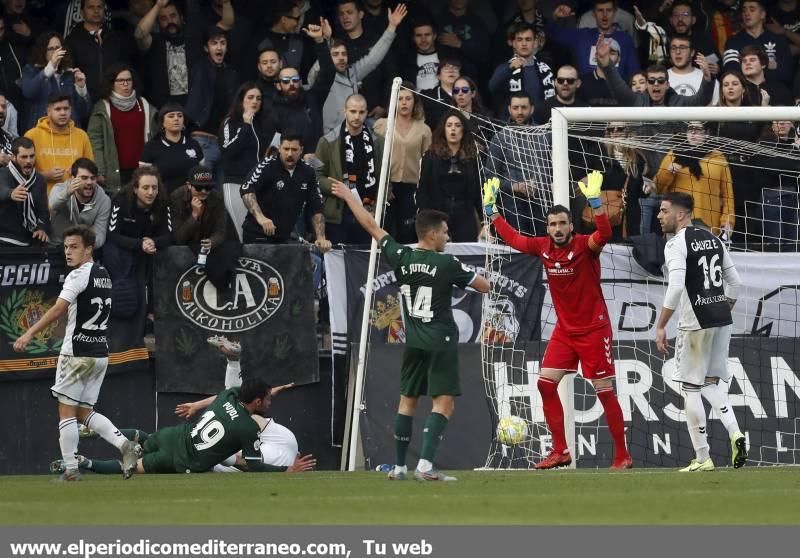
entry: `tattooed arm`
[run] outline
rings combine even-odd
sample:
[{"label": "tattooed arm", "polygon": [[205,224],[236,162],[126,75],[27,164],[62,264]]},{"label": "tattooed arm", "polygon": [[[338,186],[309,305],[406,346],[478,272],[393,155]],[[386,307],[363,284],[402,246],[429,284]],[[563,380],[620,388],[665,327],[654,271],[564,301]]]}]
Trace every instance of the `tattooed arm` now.
[{"label": "tattooed arm", "polygon": [[314,228],[316,237],[315,244],[323,254],[331,249],[331,242],[325,238],[325,219],[323,213],[317,213],[312,216],[312,221]]},{"label": "tattooed arm", "polygon": [[268,236],[273,236],[276,230],[274,222],[265,216],[262,211],[254,193],[250,192],[242,195],[242,200],[249,213],[254,217],[257,223],[261,226],[264,233]]}]

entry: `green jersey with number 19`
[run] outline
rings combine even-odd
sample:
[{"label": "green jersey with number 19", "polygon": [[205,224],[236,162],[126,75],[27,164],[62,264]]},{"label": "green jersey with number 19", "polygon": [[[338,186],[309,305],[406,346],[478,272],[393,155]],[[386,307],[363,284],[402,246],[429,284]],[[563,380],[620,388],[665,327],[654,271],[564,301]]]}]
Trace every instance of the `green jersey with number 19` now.
[{"label": "green jersey with number 19", "polygon": [[400,244],[387,234],[380,242],[383,256],[393,269],[400,284],[401,304],[403,311],[407,346],[419,349],[435,351],[442,350],[444,345],[458,343],[458,329],[452,314],[452,287],[465,288],[475,279],[476,274],[463,265],[455,256],[424,249],[413,249]]},{"label": "green jersey with number 19", "polygon": [[240,450],[245,458],[252,455],[260,455],[260,428],[239,401],[239,388],[235,387],[218,393],[214,401],[196,421],[185,425],[184,447],[178,451],[184,455],[177,456],[176,462],[180,467],[193,472],[205,472]]}]

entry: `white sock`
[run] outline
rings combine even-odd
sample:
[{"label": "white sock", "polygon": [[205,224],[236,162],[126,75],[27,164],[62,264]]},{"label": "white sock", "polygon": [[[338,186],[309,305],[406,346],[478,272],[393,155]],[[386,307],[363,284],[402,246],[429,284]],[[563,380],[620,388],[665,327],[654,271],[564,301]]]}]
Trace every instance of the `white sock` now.
[{"label": "white sock", "polygon": [[402,466],[396,465],[394,467],[394,473],[396,474],[401,473],[406,474],[407,472],[407,465]]},{"label": "white sock", "polygon": [[241,366],[240,361],[228,360],[227,362],[225,378],[225,388],[228,389],[235,387],[241,386],[242,382],[241,373]]},{"label": "white sock", "polygon": [[78,423],[76,418],[73,417],[59,421],[59,443],[64,463],[65,469],[78,469],[78,464],[77,457],[79,438]]},{"label": "white sock", "polygon": [[709,447],[707,439],[705,410],[699,388],[694,386],[688,389],[684,385],[683,392],[683,396],[688,429],[690,437],[696,456],[697,461],[701,463],[709,459]]},{"label": "white sock", "polygon": [[87,417],[84,422],[87,427],[96,432],[102,439],[115,446],[118,450],[122,451],[123,446],[127,440],[108,418],[93,410]]},{"label": "white sock", "polygon": [[422,472],[426,472],[430,471],[433,467],[433,464],[429,461],[424,459],[420,459],[417,465],[417,470],[418,470]]},{"label": "white sock", "polygon": [[710,383],[702,386],[701,393],[711,405],[717,416],[725,427],[730,437],[740,431],[736,417],[730,405],[727,394],[717,383]]}]

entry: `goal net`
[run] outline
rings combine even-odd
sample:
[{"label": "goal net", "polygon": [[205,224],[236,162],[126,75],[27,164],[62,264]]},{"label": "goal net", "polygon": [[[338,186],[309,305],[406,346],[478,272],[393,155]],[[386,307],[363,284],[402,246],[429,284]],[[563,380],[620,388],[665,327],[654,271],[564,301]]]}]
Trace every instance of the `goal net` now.
[{"label": "goal net", "polygon": [[[794,143],[794,123],[800,116],[797,107],[737,109],[706,107],[694,109],[582,109],[554,110],[552,125],[536,127],[503,125],[473,116],[475,140],[482,154],[481,180],[496,176],[501,180],[500,211],[513,226],[528,234],[546,234],[545,213],[556,202],[571,208],[576,232],[591,233],[593,224],[575,184],[591,170],[603,171],[605,198],[614,226],[614,239],[601,253],[602,286],[614,332],[616,388],[626,423],[626,436],[636,467],[685,465],[694,455],[686,427],[679,385],[672,379],[674,352],[663,358],[655,348],[655,326],[667,284],[662,273],[664,240],[656,218],[660,195],[671,190],[690,191],[696,200],[698,222],[727,242],[742,280],[728,362],[734,378],[724,385],[749,447],[748,465],[800,464],[800,362],[798,218],[798,186],[800,182],[800,147]],[[518,445],[503,445],[494,436],[486,460],[486,468],[529,468],[549,452],[551,441],[537,388],[540,363],[557,318],[548,293],[538,315],[515,315],[513,306],[499,289],[485,297],[482,348],[484,385],[496,425],[503,417],[519,416],[527,422],[526,436]],[[590,383],[579,375],[566,376],[562,392],[569,444],[578,467],[608,467],[613,457],[613,447],[600,404]],[[731,463],[729,434],[704,400],[708,414],[708,431],[712,457],[718,466]],[[516,341],[513,323],[541,319],[541,341]],[[510,258],[502,252],[488,249],[486,268],[500,274]],[[671,347],[675,343],[677,315],[667,328]],[[489,243],[502,244],[502,240],[490,235]]]}]

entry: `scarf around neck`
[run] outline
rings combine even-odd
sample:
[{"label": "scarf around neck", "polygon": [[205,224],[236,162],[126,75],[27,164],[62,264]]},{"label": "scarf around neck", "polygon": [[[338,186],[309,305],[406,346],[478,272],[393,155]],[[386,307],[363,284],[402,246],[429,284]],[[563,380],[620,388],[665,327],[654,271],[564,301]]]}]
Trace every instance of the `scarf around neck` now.
[{"label": "scarf around neck", "polygon": [[26,199],[22,203],[22,211],[23,225],[26,230],[32,233],[39,227],[39,219],[36,212],[35,204],[31,189],[35,184],[37,176],[35,168],[30,176],[26,178],[17,167],[15,163],[8,163],[8,169],[18,184],[25,186],[28,190]]},{"label": "scarf around neck", "polygon": [[341,160],[345,183],[349,182],[351,186],[355,186],[361,197],[375,200],[377,189],[373,190],[377,183],[375,172],[376,167],[374,145],[370,134],[365,125],[360,134],[353,136],[347,131],[346,122],[342,122],[340,135],[342,139]]},{"label": "scarf around neck", "polygon": [[112,90],[109,100],[112,105],[118,110],[125,112],[132,110],[137,104],[137,99],[136,92],[134,89],[128,97],[121,96]]}]

